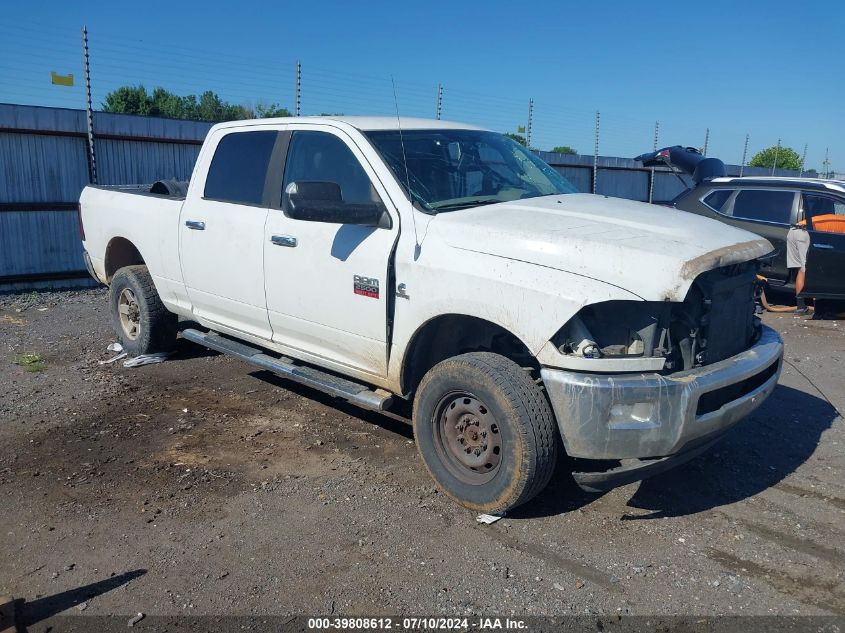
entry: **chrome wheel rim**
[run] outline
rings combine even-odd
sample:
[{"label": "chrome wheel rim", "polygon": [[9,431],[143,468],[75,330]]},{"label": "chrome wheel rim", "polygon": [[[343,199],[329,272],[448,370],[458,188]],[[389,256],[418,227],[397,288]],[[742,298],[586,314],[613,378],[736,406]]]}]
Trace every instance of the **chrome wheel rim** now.
[{"label": "chrome wheel rim", "polygon": [[118,311],[121,327],[127,338],[134,341],[140,336],[141,328],[140,307],[133,291],[128,288],[124,288],[120,294],[118,300]]}]

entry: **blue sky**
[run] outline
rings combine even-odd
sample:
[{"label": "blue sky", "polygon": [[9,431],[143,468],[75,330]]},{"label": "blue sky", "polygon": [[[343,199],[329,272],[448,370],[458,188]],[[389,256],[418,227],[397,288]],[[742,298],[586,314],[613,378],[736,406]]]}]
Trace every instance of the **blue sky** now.
[{"label": "blue sky", "polygon": [[[296,60],[302,63],[303,113],[396,114],[390,78],[394,76],[402,116],[433,116],[438,84],[444,85],[443,116],[511,132],[526,124],[529,98],[534,98],[533,144],[543,150],[566,143],[585,153],[593,153],[595,111],[601,111],[600,154],[630,156],[652,148],[655,120],[660,120],[660,144],[704,145],[705,129],[710,128],[708,153],[734,163],[741,161],[746,132],[750,134],[749,155],[779,140],[801,152],[807,143],[807,167],[821,168],[828,147],[833,168],[845,172],[845,129],[842,118],[845,3],[760,1],[691,3],[603,2],[446,2],[441,0],[376,2],[219,2],[215,0],[130,3],[94,1],[5,2],[0,30],[0,102],[84,107],[79,28],[89,26],[95,108],[116,85],[141,83],[189,95],[210,88],[229,101],[250,104],[276,102],[293,109]],[[50,71],[75,74],[73,88],[50,85]]]}]

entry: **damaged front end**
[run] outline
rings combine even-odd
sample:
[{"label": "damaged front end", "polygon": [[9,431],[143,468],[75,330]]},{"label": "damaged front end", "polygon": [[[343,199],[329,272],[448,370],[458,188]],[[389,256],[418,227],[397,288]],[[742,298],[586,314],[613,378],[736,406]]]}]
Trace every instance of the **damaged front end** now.
[{"label": "damaged front end", "polygon": [[610,301],[586,306],[553,337],[552,342],[564,357],[559,366],[566,368],[591,371],[657,371],[664,374],[701,367],[734,355],[752,346],[760,337],[761,323],[755,312],[756,262],[744,262],[707,271],[696,278],[683,302]]},{"label": "damaged front end", "polygon": [[584,307],[551,339],[560,354],[554,367],[545,367],[540,371],[569,457],[614,462],[610,471],[574,473],[577,481],[586,489],[599,490],[643,478],[697,455],[762,403],[774,389],[780,372],[783,345],[777,333],[762,325],[755,313],[756,261],[726,265],[697,275],[682,302],[611,301]]}]

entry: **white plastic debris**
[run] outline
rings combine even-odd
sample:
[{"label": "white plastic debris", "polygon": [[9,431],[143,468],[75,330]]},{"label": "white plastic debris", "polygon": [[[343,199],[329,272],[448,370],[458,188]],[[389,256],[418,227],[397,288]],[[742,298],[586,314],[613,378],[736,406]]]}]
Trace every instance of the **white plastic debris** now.
[{"label": "white plastic debris", "polygon": [[478,523],[488,525],[494,523],[504,517],[504,513],[500,514],[482,514],[477,515],[476,520]]},{"label": "white plastic debris", "polygon": [[121,353],[109,359],[99,361],[99,365],[109,364],[126,357],[128,354],[125,352],[121,352]]},{"label": "white plastic debris", "polygon": [[99,361],[100,365],[112,363],[127,356],[127,353],[123,351],[122,344],[115,342],[108,344],[107,351],[118,353],[110,359]]},{"label": "white plastic debris", "polygon": [[123,366],[129,368],[139,367],[144,365],[160,363],[166,360],[170,356],[170,352],[158,352],[160,353],[147,354],[143,354],[133,358],[124,361]]}]

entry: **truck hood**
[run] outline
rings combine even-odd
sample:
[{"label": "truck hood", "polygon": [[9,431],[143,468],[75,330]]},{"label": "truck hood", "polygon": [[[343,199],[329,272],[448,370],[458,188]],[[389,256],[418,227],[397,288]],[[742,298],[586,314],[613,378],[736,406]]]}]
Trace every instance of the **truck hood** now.
[{"label": "truck hood", "polygon": [[529,263],[595,279],[622,288],[646,300],[682,301],[695,278],[703,272],[726,265],[752,260],[772,251],[771,243],[757,235],[694,214],[644,203],[590,194],[566,194],[483,206],[438,214],[429,225],[429,238],[434,234],[451,247]]}]

